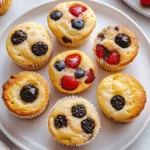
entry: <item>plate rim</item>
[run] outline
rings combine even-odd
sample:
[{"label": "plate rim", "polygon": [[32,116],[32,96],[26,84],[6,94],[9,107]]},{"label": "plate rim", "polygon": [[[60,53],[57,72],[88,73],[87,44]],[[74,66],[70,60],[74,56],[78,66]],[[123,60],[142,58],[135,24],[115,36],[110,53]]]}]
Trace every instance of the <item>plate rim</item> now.
[{"label": "plate rim", "polygon": [[[145,38],[147,43],[149,44],[149,48],[150,46],[150,42],[147,36],[140,26],[130,17],[127,15],[122,11],[117,8],[115,8],[115,7],[108,4],[104,2],[102,2],[98,0],[87,0],[93,3],[97,3],[101,5],[105,6],[112,9],[112,10],[117,12],[125,17],[131,21],[138,29]],[[0,33],[2,36],[6,30],[8,28],[16,21],[26,14],[29,13],[34,10],[40,8],[38,7],[43,7],[43,6],[53,2],[59,1],[61,0],[50,0],[47,2],[41,3],[37,5],[36,5],[31,8],[27,10],[23,13],[14,19],[8,24],[6,26]],[[143,126],[142,127],[129,142],[120,149],[120,150],[124,150],[130,146],[130,145],[134,143],[144,130],[148,124],[150,120],[150,115],[149,115],[146,121],[145,121]],[[9,140],[10,140],[17,146],[21,149],[26,150],[31,150],[29,149],[20,143],[10,135],[4,127],[0,124],[0,129],[6,136]],[[124,0],[122,1],[127,1],[125,0]]]},{"label": "plate rim", "polygon": [[149,18],[150,18],[150,14],[148,14],[143,11],[142,11],[138,8],[133,5],[132,6],[132,2],[131,4],[129,0],[123,0],[128,6],[132,8],[139,13]]}]

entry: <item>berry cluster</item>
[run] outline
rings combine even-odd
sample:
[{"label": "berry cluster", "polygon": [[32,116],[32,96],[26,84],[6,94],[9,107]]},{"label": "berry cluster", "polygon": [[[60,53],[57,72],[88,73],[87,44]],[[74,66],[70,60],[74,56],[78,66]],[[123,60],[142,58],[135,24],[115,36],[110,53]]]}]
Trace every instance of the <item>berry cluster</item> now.
[{"label": "berry cluster", "polygon": [[65,75],[61,80],[61,85],[63,89],[68,90],[72,90],[76,89],[79,85],[79,83],[77,79],[79,79],[85,76],[87,77],[85,81],[86,84],[88,84],[92,83],[95,77],[92,69],[91,69],[88,71],[87,72],[83,69],[82,68],[78,68],[78,67],[81,62],[81,56],[80,56],[77,54],[72,54],[74,55],[70,55],[64,60],[66,61],[59,61],[55,62],[54,66],[57,71],[59,72],[63,70],[67,67],[70,68],[75,69],[74,76]]},{"label": "berry cluster", "polygon": [[[46,54],[48,50],[48,48],[47,44],[44,44],[46,43],[39,41],[41,42],[38,42],[32,45],[31,48],[32,53],[36,56],[41,56]],[[21,44],[23,42],[27,39],[27,35],[24,31],[20,30],[16,30],[14,34],[12,34],[11,39],[12,44],[15,45]]]},{"label": "berry cluster", "polygon": [[[120,63],[120,57],[119,53],[115,50],[110,52],[107,48],[102,45],[98,44],[96,47],[95,53],[96,55],[99,59],[103,59],[106,62],[111,65],[116,65]],[[126,34],[122,33],[124,34],[118,34],[115,38],[114,40],[117,45],[122,48],[128,48],[130,46],[131,42],[130,37]],[[102,32],[98,34],[97,39],[97,40],[102,41],[106,38],[105,37],[104,32],[103,34]],[[114,30],[118,32],[120,30],[119,27],[120,26],[116,26],[115,25]]]},{"label": "berry cluster", "polygon": [[[84,20],[80,18],[80,15],[88,9],[84,6],[80,4],[77,4],[70,6],[69,11],[73,16],[78,17],[72,20],[71,21],[72,28],[76,29],[77,30],[82,30],[80,29],[84,28],[84,24],[85,24]],[[52,20],[57,21],[63,16],[63,13],[57,10],[58,11],[55,11],[51,12],[50,17]],[[72,43],[71,39],[70,39],[66,37],[62,37],[62,41],[65,43]]]},{"label": "berry cluster", "polygon": [[[81,127],[84,132],[88,134],[89,134],[93,133],[95,126],[94,120],[91,118],[89,117],[81,121]],[[82,104],[78,104],[74,106],[71,109],[72,116],[73,116],[77,118],[83,118],[86,114],[86,109],[84,105]],[[55,118],[54,123],[56,128],[62,128],[67,127],[68,123],[67,117],[63,115],[59,115]]]}]

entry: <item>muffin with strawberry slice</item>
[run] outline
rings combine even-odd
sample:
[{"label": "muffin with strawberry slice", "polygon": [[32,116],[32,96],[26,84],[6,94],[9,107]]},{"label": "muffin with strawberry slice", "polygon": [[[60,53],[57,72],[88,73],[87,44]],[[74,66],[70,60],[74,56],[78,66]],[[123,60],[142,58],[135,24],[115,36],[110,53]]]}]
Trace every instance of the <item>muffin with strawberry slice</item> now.
[{"label": "muffin with strawberry slice", "polygon": [[60,92],[72,94],[77,93],[79,93],[85,90],[90,87],[95,78],[95,67],[92,61],[89,56],[84,53],[77,50],[71,50],[69,51],[63,52],[54,57],[51,61],[49,67],[49,73],[51,80],[54,85]]},{"label": "muffin with strawberry slice", "polygon": [[110,26],[108,27],[103,29],[96,37],[93,50],[96,57],[96,59],[99,65],[104,69],[108,71],[119,71],[123,69],[125,67],[131,62],[133,61],[136,56],[137,55],[139,46],[138,45],[138,40],[136,36],[132,31],[127,28],[123,26]]}]

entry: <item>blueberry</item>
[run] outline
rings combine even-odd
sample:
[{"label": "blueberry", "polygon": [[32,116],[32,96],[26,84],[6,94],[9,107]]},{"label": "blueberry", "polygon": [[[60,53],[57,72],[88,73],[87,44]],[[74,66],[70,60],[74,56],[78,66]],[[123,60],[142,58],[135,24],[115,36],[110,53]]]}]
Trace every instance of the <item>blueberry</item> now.
[{"label": "blueberry", "polygon": [[78,68],[75,72],[74,74],[77,79],[83,77],[85,75],[85,71],[81,68]]},{"label": "blueberry", "polygon": [[74,29],[81,30],[84,26],[84,21],[81,19],[76,19],[72,21],[72,26]]},{"label": "blueberry", "polygon": [[62,37],[62,41],[65,43],[72,43],[72,40],[66,37]]},{"label": "blueberry", "polygon": [[75,117],[80,118],[84,117],[86,114],[86,110],[84,105],[80,104],[73,106],[71,112],[72,110],[72,115]]},{"label": "blueberry", "polygon": [[56,21],[60,19],[63,15],[62,13],[58,11],[55,11],[50,14],[50,18]]},{"label": "blueberry", "polygon": [[114,108],[118,111],[122,109],[123,109],[124,105],[125,105],[125,101],[123,97],[119,95],[114,96],[111,100],[111,104],[113,108]]},{"label": "blueberry", "polygon": [[66,116],[62,115],[59,115],[55,118],[54,123],[56,128],[60,128],[67,127],[67,120]]},{"label": "blueberry", "polygon": [[115,26],[115,30],[118,31],[119,31],[119,26]]},{"label": "blueberry", "polygon": [[128,35],[124,34],[118,34],[115,39],[115,43],[120,46],[120,47],[125,48],[129,47],[131,42],[130,39],[130,37]]},{"label": "blueberry", "polygon": [[15,45],[16,45],[21,43],[27,39],[27,37],[26,33],[21,30],[19,30],[15,31],[15,32],[11,37],[11,42]]},{"label": "blueberry", "polygon": [[36,99],[38,95],[38,90],[34,85],[30,84],[29,84],[25,86],[24,85],[20,92],[20,96],[23,101],[27,102],[31,102],[31,103],[36,100]]},{"label": "blueberry", "polygon": [[93,133],[95,127],[95,123],[94,123],[93,119],[92,119],[88,117],[88,118],[84,120],[81,122],[81,126],[84,132],[88,134],[89,134]]},{"label": "blueberry", "polygon": [[54,65],[54,66],[57,70],[58,71],[62,71],[66,66],[66,65],[64,61],[57,61]]},{"label": "blueberry", "polygon": [[47,43],[46,45],[44,42],[39,42],[35,43],[34,45],[32,45],[31,49],[34,55],[39,56],[45,55],[47,53],[48,49]]}]

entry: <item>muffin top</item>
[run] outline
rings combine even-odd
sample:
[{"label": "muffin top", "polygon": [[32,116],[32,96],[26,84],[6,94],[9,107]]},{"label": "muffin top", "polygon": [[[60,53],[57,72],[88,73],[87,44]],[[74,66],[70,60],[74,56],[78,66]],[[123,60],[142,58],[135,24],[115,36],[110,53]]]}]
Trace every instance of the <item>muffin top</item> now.
[{"label": "muffin top", "polygon": [[35,64],[41,62],[51,54],[52,46],[52,42],[50,36],[45,28],[40,25],[40,24],[32,22],[27,22],[17,26],[12,29],[8,36],[6,45],[8,53],[13,60],[18,63],[23,64],[28,64],[26,65]]},{"label": "muffin top", "polygon": [[108,26],[110,27],[105,28],[99,33],[98,34],[95,40],[94,47],[93,49],[97,59],[99,60],[103,60],[108,64],[113,65],[124,66],[131,62],[136,56],[138,52],[138,40],[136,36],[132,31],[127,28],[123,26]]},{"label": "muffin top", "polygon": [[49,99],[49,87],[45,79],[38,74],[33,72],[22,72],[17,75],[12,75],[8,81],[3,85],[3,88],[2,97],[6,105],[10,111],[17,115],[22,116],[26,116],[31,115],[37,113],[43,108],[45,107],[45,104],[47,104]]},{"label": "muffin top", "polygon": [[98,100],[100,107],[106,116],[107,116],[111,119],[118,122],[128,122],[132,120],[134,118],[138,116],[143,109],[145,105],[146,99],[146,94],[144,89],[140,83],[132,76],[128,74],[120,73],[112,75],[111,75],[103,79],[100,83],[97,90]]},{"label": "muffin top", "polygon": [[88,88],[94,80],[95,78],[95,68],[94,64],[90,58],[84,53],[77,50],[72,50],[64,52],[63,52],[55,56],[51,61],[49,67],[49,72],[51,80],[57,89],[62,92],[67,93],[77,93],[82,91]]},{"label": "muffin top", "polygon": [[73,97],[68,97],[61,100],[56,103],[56,105],[52,108],[48,121],[48,126],[51,133],[56,140],[61,143],[67,145],[74,146],[78,146],[83,144],[87,142],[97,134],[100,127],[100,124],[98,115],[92,104],[83,98],[82,97],[78,97],[72,96]]},{"label": "muffin top", "polygon": [[96,24],[96,17],[93,11],[90,7],[83,3],[78,1],[70,1],[72,2],[67,2],[61,3],[56,6],[52,9],[48,15],[48,24],[53,33],[59,38],[63,40],[64,42],[66,41],[71,42],[78,41],[87,37],[92,31]]}]

